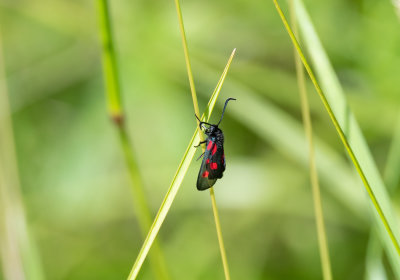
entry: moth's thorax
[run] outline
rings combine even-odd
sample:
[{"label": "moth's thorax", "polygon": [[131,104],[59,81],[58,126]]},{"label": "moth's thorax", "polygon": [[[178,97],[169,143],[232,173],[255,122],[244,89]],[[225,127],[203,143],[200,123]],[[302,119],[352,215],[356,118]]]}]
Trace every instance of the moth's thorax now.
[{"label": "moth's thorax", "polygon": [[224,136],[222,130],[220,129],[216,126],[210,126],[208,130],[205,131],[205,133],[209,138],[212,141],[216,143],[217,143],[217,145],[223,144],[224,140]]}]

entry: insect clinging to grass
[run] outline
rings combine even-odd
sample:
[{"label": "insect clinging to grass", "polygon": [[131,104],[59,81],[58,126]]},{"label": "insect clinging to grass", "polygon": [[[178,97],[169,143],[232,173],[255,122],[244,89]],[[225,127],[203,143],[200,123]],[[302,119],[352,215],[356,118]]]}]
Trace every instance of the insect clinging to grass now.
[{"label": "insect clinging to grass", "polygon": [[207,135],[207,139],[199,143],[196,147],[200,146],[202,144],[206,144],[206,151],[199,157],[203,156],[202,162],[198,176],[197,183],[197,190],[205,190],[213,186],[218,179],[222,178],[224,172],[226,167],[224,151],[224,136],[222,130],[218,127],[222,120],[227,105],[230,100],[237,100],[234,98],[228,98],[225,103],[219,122],[216,124],[211,124],[206,122],[202,122],[197,115],[195,115],[199,122],[199,128],[204,129],[204,133]]}]

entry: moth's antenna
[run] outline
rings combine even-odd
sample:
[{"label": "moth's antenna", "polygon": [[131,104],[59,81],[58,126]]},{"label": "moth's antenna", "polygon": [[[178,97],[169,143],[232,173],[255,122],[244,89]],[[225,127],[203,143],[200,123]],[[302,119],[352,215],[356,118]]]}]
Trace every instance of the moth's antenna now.
[{"label": "moth's antenna", "polygon": [[195,114],[196,119],[200,122],[198,123],[201,123],[201,121],[197,115]]},{"label": "moth's antenna", "polygon": [[225,103],[222,113],[221,118],[217,125],[217,127],[218,127],[222,120],[225,110],[227,105],[230,100],[237,100],[234,98],[228,98],[225,102]]},{"label": "moth's antenna", "polygon": [[196,114],[194,114],[194,115],[199,122],[199,126],[201,129],[202,124],[204,124],[213,125],[207,122],[202,122]]}]

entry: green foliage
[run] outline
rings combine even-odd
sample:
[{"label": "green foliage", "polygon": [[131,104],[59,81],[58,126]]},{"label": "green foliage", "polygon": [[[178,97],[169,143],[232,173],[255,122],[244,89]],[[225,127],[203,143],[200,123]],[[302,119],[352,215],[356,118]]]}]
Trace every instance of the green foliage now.
[{"label": "green foliage", "polygon": [[[0,19],[22,191],[29,228],[37,241],[46,279],[125,279],[143,240],[133,210],[129,181],[114,129],[109,122],[104,101],[100,49],[97,30],[96,8],[93,1],[38,1],[3,1],[0,7]],[[219,113],[226,97],[234,97],[239,100],[227,110],[223,124],[228,169],[215,187],[232,279],[320,279],[321,275],[308,174],[306,143],[302,126],[291,44],[271,1],[183,1],[182,7],[200,110],[203,111],[230,51],[236,47],[238,51],[215,108]],[[127,112],[127,130],[132,141],[153,217],[162,201],[196,125],[173,1],[112,1],[111,10],[114,20],[117,60],[120,67],[122,96]],[[306,6],[318,34],[346,95],[349,106],[358,122],[379,171],[385,169],[398,112],[399,23],[390,1],[324,1],[308,0]],[[333,271],[335,279],[362,279],[365,272],[365,258],[372,224],[364,190],[317,95],[310,95],[310,107],[316,145],[316,162],[321,181],[322,197]],[[200,162],[192,162],[169,214],[158,235],[172,279],[222,279],[223,275],[209,196],[196,190],[195,183]],[[154,279],[149,264],[145,261],[139,279]],[[399,191],[393,187],[392,204],[399,205]],[[389,277],[392,273],[386,257],[383,263]],[[309,93],[314,89],[308,82]]]}]

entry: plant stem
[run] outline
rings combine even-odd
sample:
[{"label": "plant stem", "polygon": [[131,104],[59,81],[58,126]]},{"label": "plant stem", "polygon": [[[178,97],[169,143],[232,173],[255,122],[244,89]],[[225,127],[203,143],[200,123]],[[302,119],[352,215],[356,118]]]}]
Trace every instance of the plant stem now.
[{"label": "plant stem", "polygon": [[[139,253],[128,277],[129,280],[135,280],[146,257],[161,227],[181,185],[185,175],[193,158],[196,151],[194,145],[200,141],[200,134],[199,127],[196,127],[195,131],[180,163],[174,177],[161,205]],[[212,95],[204,113],[200,118],[203,121],[208,122],[217,100],[222,86],[233,58],[235,51],[233,51]]]},{"label": "plant stem", "polygon": [[224,271],[225,277],[226,279],[230,279],[230,276],[228,263],[226,253],[224,246],[223,238],[221,230],[220,221],[217,207],[213,188],[210,188],[210,194],[212,203],[213,211],[216,227],[219,243],[219,244]]},{"label": "plant stem", "polygon": [[[186,37],[184,27],[183,19],[181,10],[179,0],[175,0],[175,4],[177,12],[180,30],[184,52],[185,59],[187,71],[191,92],[195,114],[199,117],[199,110],[197,98],[191,66],[188,49]],[[210,189],[210,195],[214,217],[217,234],[223,267],[224,269],[225,279],[229,280],[230,278],[228,263],[225,250],[222,232],[220,224],[219,216],[214,191],[212,186]],[[200,133],[200,138],[202,142],[204,138],[203,133]],[[203,152],[205,151],[205,146],[201,144]],[[197,125],[199,125],[199,121],[197,119]]]},{"label": "plant stem", "polygon": [[[181,35],[184,52],[184,54],[188,76],[191,92],[193,103],[195,113],[198,117],[200,115],[199,110],[196,91],[195,87],[194,82],[188,50],[186,37],[184,27],[182,14],[179,0],[174,0],[177,12],[179,24],[180,32]],[[200,133],[201,142],[204,139],[202,134]]]},{"label": "plant stem", "polygon": [[[312,188],[314,207],[316,222],[318,240],[320,253],[321,263],[323,275],[323,279],[327,280],[331,280],[332,276],[328,245],[324,221],[320,189],[316,164],[314,144],[313,143],[313,132],[306,86],[305,81],[304,70],[299,56],[294,47],[294,53],[297,78],[301,103],[302,117],[309,148],[309,169]],[[297,21],[294,9],[293,0],[289,2],[292,27],[294,35],[298,37]]]},{"label": "plant stem", "polygon": [[330,118],[343,144],[361,179],[362,180],[371,200],[391,240],[393,245],[396,250],[398,255],[400,256],[400,246],[390,225],[388,220],[385,215],[380,204],[369,183],[363,171],[359,162],[354,153],[352,148],[349,143],[346,136],[343,131],[328,102],[311,69],[291,29],[279,5],[276,0],[273,1],[280,17],[290,37],[313,84],[324,106],[327,111]]},{"label": "plant stem", "polygon": [[[142,180],[132,145],[126,128],[119,84],[119,78],[113,39],[110,20],[109,10],[107,0],[98,0],[99,25],[103,48],[103,56],[102,54],[104,76],[106,87],[106,94],[109,114],[117,129],[120,143],[127,169],[131,182],[131,188],[133,195],[134,206],[142,235],[145,237],[151,225],[151,216],[147,200],[145,194]],[[165,261],[158,243],[153,244],[153,250],[150,255],[151,262],[155,273],[159,279],[168,279],[168,276]]]},{"label": "plant stem", "polygon": [[99,29],[102,41],[103,50],[102,55],[103,67],[106,90],[107,100],[107,104],[110,116],[111,116],[113,121],[118,122],[120,119],[122,122],[122,109],[121,104],[119,80],[118,79],[119,76],[116,59],[112,34],[110,18],[108,4],[108,0],[97,0],[98,4],[99,25]]}]

